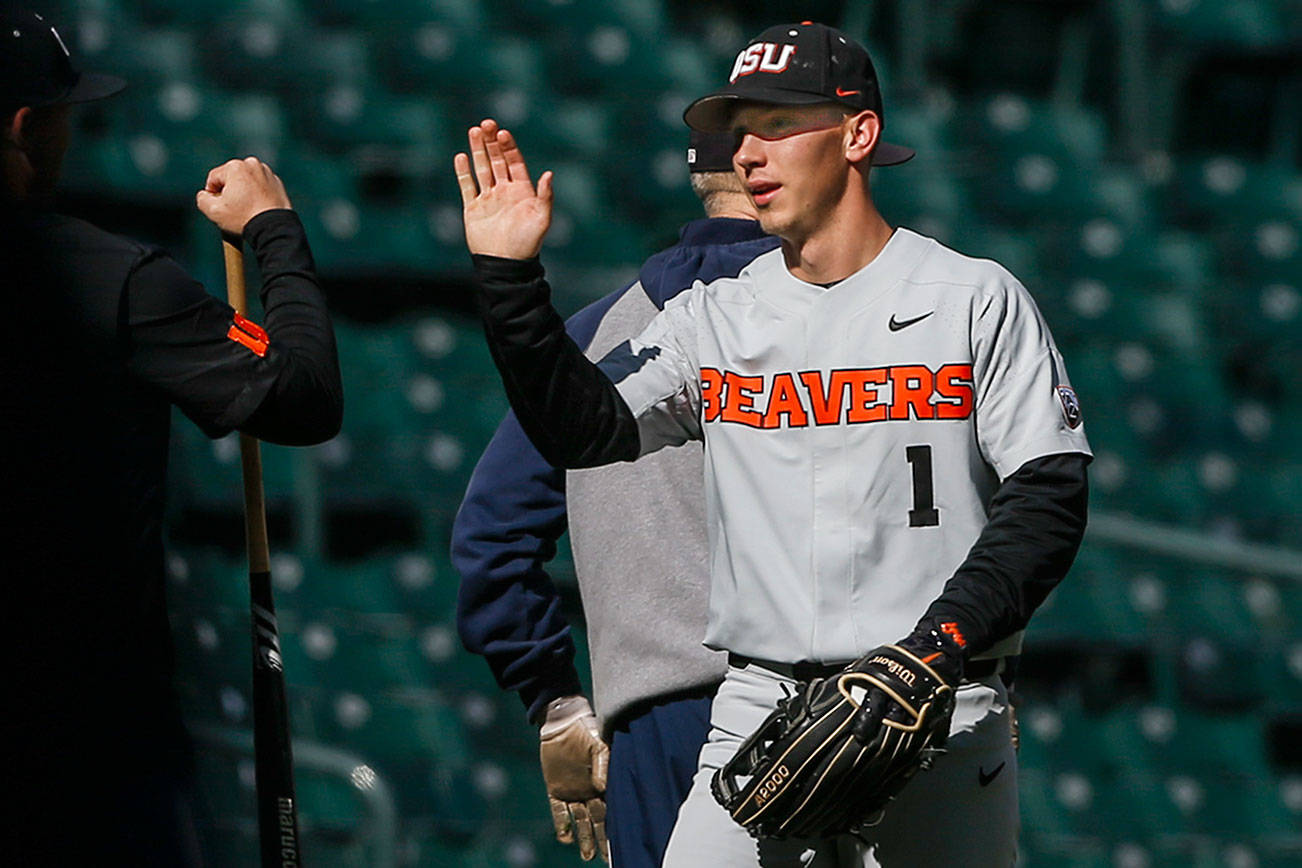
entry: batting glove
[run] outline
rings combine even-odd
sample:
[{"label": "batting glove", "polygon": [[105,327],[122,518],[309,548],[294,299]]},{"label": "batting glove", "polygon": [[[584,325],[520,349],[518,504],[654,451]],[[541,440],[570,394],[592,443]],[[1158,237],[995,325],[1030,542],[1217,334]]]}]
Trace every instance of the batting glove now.
[{"label": "batting glove", "polygon": [[557,839],[563,843],[578,842],[581,858],[587,862],[598,853],[609,863],[609,853],[605,830],[605,793],[609,754],[609,748],[602,739],[596,718],[586,697],[575,695],[555,699],[546,707],[546,715],[540,731],[540,758]]}]

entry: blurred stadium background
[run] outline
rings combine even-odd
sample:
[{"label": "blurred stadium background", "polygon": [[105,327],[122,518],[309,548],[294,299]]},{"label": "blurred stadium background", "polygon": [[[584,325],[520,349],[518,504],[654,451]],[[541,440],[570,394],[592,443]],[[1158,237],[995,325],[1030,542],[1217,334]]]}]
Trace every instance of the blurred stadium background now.
[{"label": "blurred stadium background", "polygon": [[[314,450],[264,448],[278,595],[296,733],[306,858],[311,866],[547,866],[577,863],[575,850],[554,844],[536,759],[536,737],[515,697],[498,692],[483,662],[460,649],[453,623],[457,579],[448,564],[448,529],[470,470],[506,407],[472,313],[451,158],[468,124],[490,114],[515,130],[535,170],[556,169],[559,213],[544,254],[563,313],[618,287],[699,208],[687,187],[681,108],[720,81],[746,37],[777,21],[811,17],[841,26],[870,45],[887,90],[887,129],[920,152],[911,166],[874,175],[887,218],[1006,264],[1034,293],[1068,360],[1094,447],[1094,524],[1074,570],[1031,625],[1021,681],[1024,866],[1278,866],[1302,864],[1302,315],[1302,4],[1295,0],[901,0],[791,3],[700,0],[29,0],[56,21],[83,67],[126,75],[132,87],[116,99],[81,109],[65,182],[67,210],[166,246],[214,292],[222,293],[219,243],[191,202],[208,169],[229,156],[260,155],[280,171],[306,224],[337,323],[348,404],[343,434]],[[255,863],[245,582],[236,442],[210,442],[179,416],[171,476],[170,601],[187,709],[203,745],[202,774],[217,865]],[[562,552],[556,574],[580,623],[571,571]]]}]

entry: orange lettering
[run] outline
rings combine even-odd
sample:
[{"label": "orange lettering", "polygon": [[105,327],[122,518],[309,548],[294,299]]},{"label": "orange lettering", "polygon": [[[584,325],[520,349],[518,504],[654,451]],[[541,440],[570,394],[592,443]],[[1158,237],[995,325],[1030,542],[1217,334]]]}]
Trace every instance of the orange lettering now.
[{"label": "orange lettering", "polygon": [[722,407],[722,400],[723,375],[719,370],[712,368],[700,368],[702,399],[702,416],[704,422],[713,422],[719,417]]},{"label": "orange lettering", "polygon": [[935,391],[945,400],[934,405],[935,419],[965,419],[971,415],[974,399],[974,388],[972,384],[972,365],[953,363],[941,367],[935,376]]},{"label": "orange lettering", "polygon": [[722,422],[732,422],[754,427],[762,427],[762,416],[754,410],[754,400],[757,393],[762,391],[765,379],[760,376],[748,377],[725,371],[724,376],[726,391],[725,399],[720,417]]},{"label": "orange lettering", "polygon": [[834,373],[828,391],[824,390],[822,374],[818,370],[799,373],[800,378],[805,386],[810,398],[810,405],[816,425],[833,425],[839,423],[844,392],[845,381],[838,381]]},{"label": "orange lettering", "polygon": [[934,377],[932,371],[923,365],[904,365],[891,367],[890,372],[892,388],[891,419],[908,421],[911,409],[915,419],[924,420],[935,418],[935,411],[930,401],[934,386]]},{"label": "orange lettering", "polygon": [[832,372],[832,380],[834,384],[840,380],[848,383],[851,387],[850,407],[847,416],[847,423],[854,424],[881,421],[887,418],[887,407],[885,403],[878,403],[878,389],[873,387],[887,383],[888,368],[872,368]]},{"label": "orange lettering", "polygon": [[781,416],[786,415],[788,428],[807,427],[808,417],[802,404],[792,374],[783,372],[775,375],[772,385],[770,399],[763,418],[763,428],[776,428],[781,426]]}]

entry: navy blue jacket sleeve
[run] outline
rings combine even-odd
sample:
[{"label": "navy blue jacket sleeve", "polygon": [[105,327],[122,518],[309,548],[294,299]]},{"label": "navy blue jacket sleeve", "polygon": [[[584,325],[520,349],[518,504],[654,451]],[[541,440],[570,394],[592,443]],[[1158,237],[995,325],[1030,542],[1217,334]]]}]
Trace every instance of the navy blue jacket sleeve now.
[{"label": "navy blue jacket sleeve", "polygon": [[[456,624],[463,644],[470,652],[484,656],[501,688],[519,693],[531,720],[538,722],[551,699],[583,692],[574,664],[575,648],[568,624],[560,610],[561,599],[544,566],[555,555],[557,540],[566,530],[565,472],[550,465],[531,443],[513,412],[507,414],[476,466],[453,526],[451,556],[460,578]],[[585,308],[567,323],[567,331],[579,346],[587,346],[604,314],[628,287]]]},{"label": "navy blue jacket sleeve", "polygon": [[459,634],[467,650],[485,657],[500,687],[518,693],[535,721],[551,699],[582,692],[574,664],[575,648],[567,622],[560,612],[560,598],[543,565],[555,555],[556,542],[566,529],[565,472],[549,465],[532,445],[513,414],[507,414],[476,466],[454,524],[451,553],[453,565],[462,578],[458,595],[457,622]]}]

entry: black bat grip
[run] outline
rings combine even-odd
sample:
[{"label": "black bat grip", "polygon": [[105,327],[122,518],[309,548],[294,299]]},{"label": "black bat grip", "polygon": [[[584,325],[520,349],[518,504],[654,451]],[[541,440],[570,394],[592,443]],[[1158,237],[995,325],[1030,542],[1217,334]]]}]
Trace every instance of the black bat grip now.
[{"label": "black bat grip", "polygon": [[301,868],[297,804],[294,788],[292,750],[290,742],[285,682],[269,571],[250,572],[250,580],[253,656],[253,701],[257,807],[261,842],[261,868]]}]

